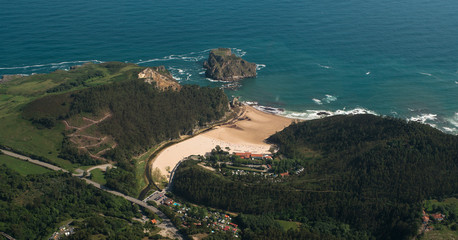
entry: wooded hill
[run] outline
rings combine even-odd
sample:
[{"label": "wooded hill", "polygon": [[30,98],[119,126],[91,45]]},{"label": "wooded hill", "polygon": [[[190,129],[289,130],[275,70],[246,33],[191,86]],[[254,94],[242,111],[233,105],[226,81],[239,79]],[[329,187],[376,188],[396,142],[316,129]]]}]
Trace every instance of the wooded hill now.
[{"label": "wooded hill", "polygon": [[131,219],[139,214],[137,205],[133,205],[124,199],[99,190],[68,174],[55,172],[38,175],[21,176],[4,165],[0,165],[0,232],[4,232],[17,239],[46,239],[62,225],[66,222],[73,220],[72,226],[76,227],[76,232],[70,239],[90,239],[91,236],[108,237],[115,239],[140,239],[144,237],[143,231],[144,225]]},{"label": "wooded hill", "polygon": [[[22,115],[38,128],[52,131],[65,120],[77,122],[78,118],[90,115],[94,116],[107,114],[112,115],[105,120],[91,127],[90,131],[99,135],[104,135],[113,139],[117,146],[105,153],[100,157],[117,162],[119,168],[110,170],[106,175],[108,186],[134,196],[138,191],[134,164],[132,157],[140,154],[159,143],[176,138],[185,134],[191,134],[195,130],[223,117],[228,110],[228,99],[221,89],[188,85],[183,86],[178,92],[171,89],[161,90],[155,88],[154,84],[149,84],[133,76],[141,70],[136,68],[130,72],[117,76],[116,74],[126,66],[120,63],[102,65],[104,69],[117,78],[111,83],[68,92],[66,86],[74,82],[77,86],[86,84],[84,80],[70,80],[48,90],[48,92],[65,91],[60,94],[54,94],[39,98],[24,106]],[[84,165],[91,165],[100,163],[100,159],[95,159],[84,152],[78,150],[68,136],[75,130],[67,130],[59,151],[59,157],[69,160],[73,163]],[[82,71],[86,65],[72,71]],[[101,74],[105,71],[96,70]]]},{"label": "wooded hill", "polygon": [[[369,115],[355,115],[353,116],[337,116],[294,124],[269,138],[269,141],[279,145],[280,149],[278,155],[291,161],[299,162],[306,168],[303,173],[283,178],[276,182],[255,183],[235,181],[204,169],[192,162],[181,164],[176,173],[174,183],[174,193],[196,203],[242,213],[259,214],[269,214],[279,219],[301,221],[306,229],[343,238],[353,236],[357,238],[398,239],[408,239],[416,234],[420,221],[421,201],[428,198],[439,198],[458,195],[458,136],[447,135],[429,126],[418,123]],[[273,235],[266,236],[267,239],[274,239]],[[314,153],[315,158],[310,158],[310,152]]]}]

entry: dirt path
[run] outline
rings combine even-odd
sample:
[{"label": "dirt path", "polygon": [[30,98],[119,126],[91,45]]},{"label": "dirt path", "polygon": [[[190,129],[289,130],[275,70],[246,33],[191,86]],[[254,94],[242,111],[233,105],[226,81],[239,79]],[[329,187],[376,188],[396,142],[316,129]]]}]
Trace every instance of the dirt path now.
[{"label": "dirt path", "polygon": [[[94,154],[88,149],[90,148],[99,146],[102,144],[107,142],[109,136],[100,137],[96,137],[88,135],[82,134],[84,130],[94,125],[102,122],[113,115],[110,113],[106,113],[102,118],[98,120],[94,120],[86,117],[82,117],[83,121],[91,122],[83,126],[78,127],[70,125],[67,120],[63,120],[67,130],[68,129],[77,129],[74,133],[67,135],[72,143],[76,144],[78,149],[82,150],[88,153],[90,157],[99,160],[104,161],[108,160],[105,158],[101,157],[107,150],[113,149],[118,145],[115,143],[110,147],[104,149]],[[76,138],[84,138],[92,140],[97,141],[96,143],[88,144],[84,145]]]}]

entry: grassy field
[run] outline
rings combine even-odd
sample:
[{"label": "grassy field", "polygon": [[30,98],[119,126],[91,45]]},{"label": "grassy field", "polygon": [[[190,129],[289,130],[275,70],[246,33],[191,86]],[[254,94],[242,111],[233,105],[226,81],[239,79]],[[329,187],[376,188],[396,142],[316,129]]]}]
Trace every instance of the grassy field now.
[{"label": "grassy field", "polygon": [[446,207],[449,209],[453,210],[456,215],[458,215],[458,199],[456,198],[447,198],[442,201],[434,200],[436,199],[430,200],[426,200],[425,203],[425,210],[428,212],[430,212],[434,210],[434,208],[441,206]]},{"label": "grassy field", "polygon": [[278,222],[283,229],[284,231],[288,231],[290,229],[297,230],[300,224],[301,223],[291,221],[277,220],[274,221]]},{"label": "grassy field", "polygon": [[436,229],[432,231],[430,231],[424,234],[421,239],[430,240],[454,240],[458,239],[458,231],[454,231],[448,228],[444,227],[442,229],[438,230]]},{"label": "grassy field", "polygon": [[21,160],[8,156],[1,154],[0,157],[0,164],[5,164],[7,167],[12,169],[20,174],[24,176],[31,174],[41,174],[53,171],[37,165]]},{"label": "grassy field", "polygon": [[102,185],[105,185],[106,183],[105,177],[105,173],[99,169],[95,169],[91,171],[92,179],[94,181]]}]

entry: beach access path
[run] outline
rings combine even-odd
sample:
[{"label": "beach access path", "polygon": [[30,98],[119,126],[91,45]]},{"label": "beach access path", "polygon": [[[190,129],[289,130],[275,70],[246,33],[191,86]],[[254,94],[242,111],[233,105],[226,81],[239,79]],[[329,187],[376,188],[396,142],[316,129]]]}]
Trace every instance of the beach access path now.
[{"label": "beach access path", "polygon": [[[128,196],[116,191],[107,188],[93,181],[86,178],[81,177],[81,174],[72,174],[72,176],[80,178],[84,180],[88,184],[92,185],[97,188],[107,192],[114,195],[119,196],[133,203],[146,208],[152,211],[162,218],[162,222],[157,226],[161,229],[160,233],[164,236],[169,237],[173,239],[184,239],[181,235],[168,217],[158,209],[138,199]],[[37,165],[42,166],[55,171],[61,171],[69,174],[69,171],[65,169],[58,167],[54,165],[30,158],[26,156],[22,155],[9,151],[0,149],[1,152],[6,155],[22,160],[30,162]]]}]

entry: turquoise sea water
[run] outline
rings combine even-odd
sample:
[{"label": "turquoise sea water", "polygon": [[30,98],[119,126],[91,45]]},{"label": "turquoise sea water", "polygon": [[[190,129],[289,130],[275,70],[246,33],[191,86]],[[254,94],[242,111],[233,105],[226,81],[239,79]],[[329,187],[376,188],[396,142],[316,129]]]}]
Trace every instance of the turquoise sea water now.
[{"label": "turquoise sea water", "polygon": [[237,91],[227,90],[227,94],[238,96],[245,101],[256,101],[259,105],[284,109],[279,114],[307,119],[316,118],[317,112],[326,111],[333,114],[345,114],[364,111],[424,122],[449,133],[458,134],[458,13],[458,0],[391,0],[383,1],[367,0],[275,1],[271,0],[261,1],[238,0],[228,1],[215,0],[139,1],[99,0],[49,1],[27,0],[10,1],[0,0],[0,74],[37,73],[63,69],[88,61],[118,61],[138,63],[144,66],[165,65],[181,83],[220,86],[225,83],[208,81],[203,74],[202,63],[211,48],[228,47],[248,60],[259,64],[258,78],[244,80]]}]

